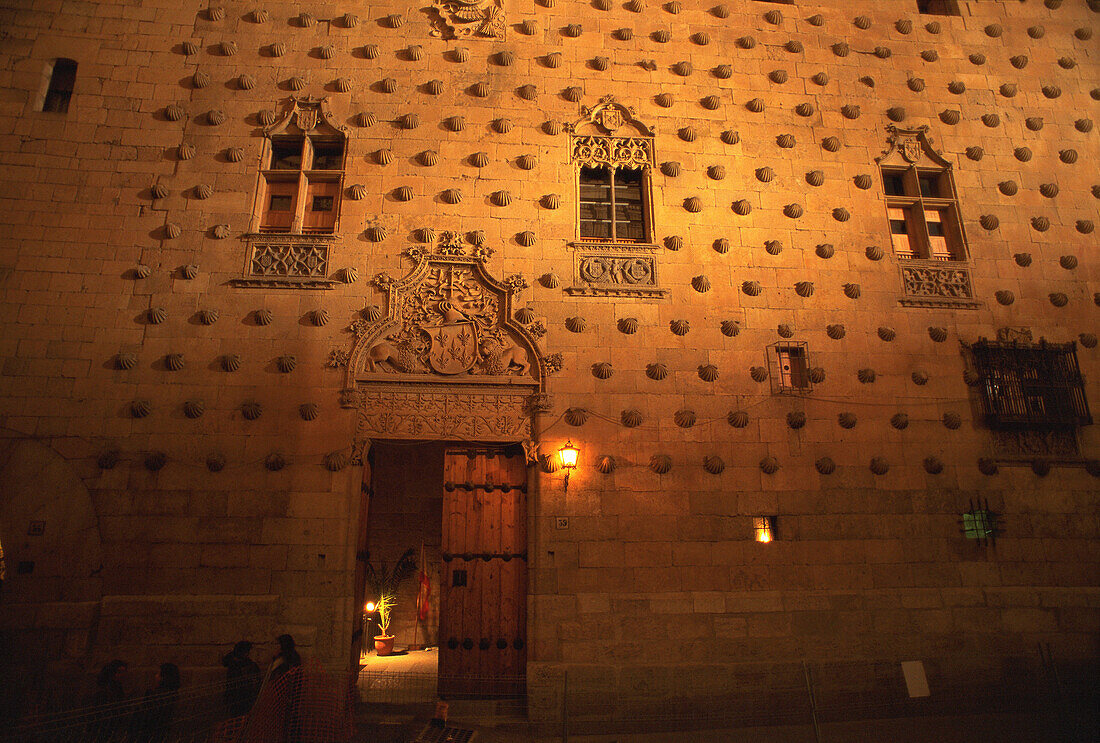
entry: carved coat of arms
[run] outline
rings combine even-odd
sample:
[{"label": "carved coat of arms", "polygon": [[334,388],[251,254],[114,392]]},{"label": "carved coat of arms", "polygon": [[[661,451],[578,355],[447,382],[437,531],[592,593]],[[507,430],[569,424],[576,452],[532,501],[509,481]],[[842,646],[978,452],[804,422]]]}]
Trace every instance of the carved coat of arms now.
[{"label": "carved coat of arms", "polygon": [[441,374],[451,375],[468,372],[478,359],[478,334],[474,322],[464,321],[440,325],[423,327],[430,340],[430,347],[427,353],[428,361],[432,369]]}]

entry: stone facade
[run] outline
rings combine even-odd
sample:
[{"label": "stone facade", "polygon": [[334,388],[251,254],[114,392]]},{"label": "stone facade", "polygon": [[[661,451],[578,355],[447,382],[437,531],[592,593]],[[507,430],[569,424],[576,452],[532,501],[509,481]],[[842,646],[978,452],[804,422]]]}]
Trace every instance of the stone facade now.
[{"label": "stone facade", "polygon": [[[1075,341],[1088,399],[1098,407],[1100,272],[1096,258],[1098,81],[1095,2],[959,2],[960,16],[918,15],[915,0],[852,3],[491,1],[476,3],[56,2],[2,11],[0,126],[2,356],[0,534],[7,564],[0,614],[14,663],[66,672],[120,656],[143,668],[172,659],[197,677],[235,640],[293,632],[308,653],[340,666],[351,640],[364,453],[370,439],[535,440],[545,458],[571,438],[582,453],[565,491],[561,472],[531,467],[528,671],[532,689],[569,668],[571,682],[631,690],[642,672],[656,688],[688,663],[719,675],[810,661],[842,665],[855,686],[884,664],[923,659],[934,687],[994,673],[1046,642],[1066,667],[1096,663],[1100,620],[1096,427],[1077,427],[1075,441],[995,437],[980,418],[964,345],[1013,327],[1053,342]],[[478,333],[495,333],[502,350],[478,356],[478,376],[446,377],[440,367],[373,369],[408,349],[389,347],[392,287],[434,254],[478,265],[480,286],[497,303]],[[347,140],[338,221],[333,235],[257,235],[267,136],[293,116],[299,131],[336,131]],[[878,157],[942,158],[952,169],[968,260],[952,264],[901,260],[892,248]],[[577,190],[579,137],[623,136],[628,129],[645,172],[651,234],[646,244],[610,245],[577,241]],[[782,340],[805,343],[813,390],[780,395],[774,346]],[[58,57],[78,63],[68,113],[42,112],[49,71]],[[960,521],[976,502],[1001,517],[995,541],[966,539]],[[407,417],[431,404],[455,425],[432,431]],[[753,542],[752,517],[775,516],[776,541]]]}]

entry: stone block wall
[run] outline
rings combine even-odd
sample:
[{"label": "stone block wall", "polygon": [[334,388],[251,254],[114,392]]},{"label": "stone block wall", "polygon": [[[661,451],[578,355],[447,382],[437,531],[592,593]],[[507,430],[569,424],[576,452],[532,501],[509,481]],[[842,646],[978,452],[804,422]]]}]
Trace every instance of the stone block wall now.
[{"label": "stone block wall", "polygon": [[[1032,472],[1029,453],[983,475],[978,459],[999,457],[978,412],[961,345],[1012,326],[1054,342],[1076,341],[1089,399],[1097,406],[1097,222],[1095,2],[960,2],[961,16],[921,16],[909,0],[869,4],[730,2],[617,3],[503,0],[504,38],[445,39],[431,33],[437,12],[398,3],[52,3],[2,10],[0,122],[0,298],[3,314],[0,421],[6,440],[37,439],[71,464],[93,501],[84,522],[101,540],[99,631],[79,657],[90,665],[123,653],[142,666],[169,659],[200,673],[233,641],[294,631],[310,654],[342,664],[350,639],[360,468],[325,468],[325,455],[352,450],[355,412],[341,407],[350,324],[384,299],[369,277],[405,274],[418,229],[484,231],[493,276],[520,273],[531,285],[518,298],[549,329],[541,345],[564,361],[547,385],[554,407],[535,432],[545,454],[571,439],[582,451],[566,492],[560,475],[532,471],[529,654],[533,678],[567,669],[612,686],[705,662],[724,672],[803,660],[850,662],[854,675],[878,662],[925,659],[937,680],[964,679],[1049,642],[1057,658],[1084,663],[1097,657],[1096,431],[1080,427],[1077,454],[1053,456],[1049,475]],[[267,112],[281,112],[292,95],[326,96],[335,121],[348,130],[344,186],[363,185],[364,198],[343,197],[325,290],[234,286],[246,270]],[[576,174],[564,125],[609,94],[654,132],[655,163],[679,162],[678,176],[653,168],[649,188],[662,299],[575,296]],[[891,125],[928,128],[933,147],[951,163],[968,245],[974,308],[902,306],[901,263],[891,249],[878,165]],[[785,324],[826,376],[806,396],[773,395],[774,378],[753,381]],[[0,524],[8,571],[4,626],[26,625],[39,604],[34,575],[15,575],[29,515]],[[47,68],[60,56],[79,63],[68,113],[40,112]],[[1003,533],[989,546],[963,538],[959,521],[974,502],[1002,515]],[[751,517],[777,516],[777,541],[753,543]],[[582,426],[563,419],[568,408],[590,411]],[[668,455],[672,469],[657,475],[652,456]],[[620,425],[625,410],[640,412],[640,426]],[[705,456],[723,460],[720,474],[703,469]],[[448,187],[463,191],[459,204],[440,199]],[[795,293],[796,282],[814,282],[812,297]],[[746,412],[746,426],[730,426],[729,413]],[[594,466],[605,455],[615,460],[608,474]],[[508,207],[488,197],[509,190]]]}]

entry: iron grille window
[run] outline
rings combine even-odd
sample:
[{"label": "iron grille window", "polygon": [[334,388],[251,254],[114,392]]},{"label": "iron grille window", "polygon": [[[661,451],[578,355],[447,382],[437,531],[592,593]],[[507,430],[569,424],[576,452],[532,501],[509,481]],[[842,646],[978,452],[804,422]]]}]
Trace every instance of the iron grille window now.
[{"label": "iron grille window", "polygon": [[640,169],[614,168],[606,166],[581,168],[579,178],[579,231],[581,239],[591,239],[624,242],[644,242],[647,236],[644,191],[644,172]]},{"label": "iron grille window", "polygon": [[989,503],[980,498],[977,503],[971,500],[969,510],[961,515],[960,524],[961,530],[965,538],[977,541],[979,544],[994,540],[1000,531],[1000,516],[989,509]]},{"label": "iron grille window", "polygon": [[770,374],[773,384],[773,391],[786,392],[803,392],[812,390],[807,346],[804,342],[788,341],[773,345],[768,347]]},{"label": "iron grille window", "polygon": [[983,339],[971,346],[974,365],[979,377],[982,411],[988,425],[994,428],[1037,429],[1065,429],[1092,423],[1076,354],[1076,343],[1050,344],[1042,341],[1037,344],[991,342]]}]

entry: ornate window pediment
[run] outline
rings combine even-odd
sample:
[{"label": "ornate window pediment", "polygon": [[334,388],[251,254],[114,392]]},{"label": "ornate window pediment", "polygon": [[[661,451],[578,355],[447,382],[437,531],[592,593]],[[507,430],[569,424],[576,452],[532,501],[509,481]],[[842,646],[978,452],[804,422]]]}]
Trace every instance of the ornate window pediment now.
[{"label": "ornate window pediment", "polygon": [[889,124],[886,128],[888,132],[887,147],[874,161],[881,166],[895,165],[905,167],[915,165],[941,169],[950,169],[953,165],[934,147],[929,135],[930,127],[923,125],[915,129],[902,129]]},{"label": "ornate window pediment", "polygon": [[335,137],[347,138],[348,127],[339,123],[330,110],[327,97],[315,98],[308,96],[302,97],[292,97],[284,106],[280,116],[275,122],[264,128],[264,136],[269,137],[283,135],[329,135]]}]

